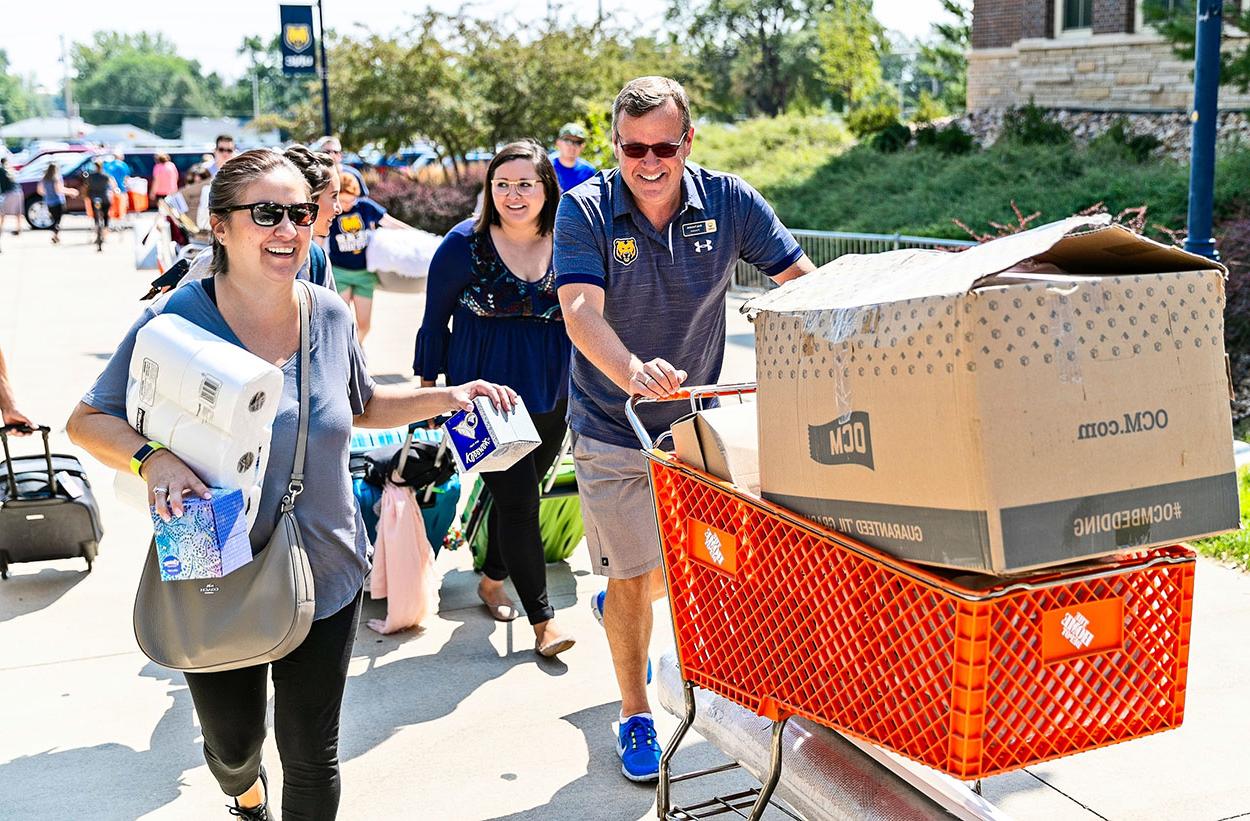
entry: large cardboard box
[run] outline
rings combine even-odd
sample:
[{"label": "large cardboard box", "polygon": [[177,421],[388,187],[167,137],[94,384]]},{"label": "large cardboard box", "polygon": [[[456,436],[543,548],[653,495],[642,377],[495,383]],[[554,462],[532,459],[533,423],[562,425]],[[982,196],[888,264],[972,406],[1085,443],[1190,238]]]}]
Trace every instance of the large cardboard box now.
[{"label": "large cardboard box", "polygon": [[689,465],[733,484],[747,493],[758,497],[760,492],[759,469],[757,405],[753,402],[727,404],[696,412],[671,424],[675,453],[679,459]]},{"label": "large cardboard box", "polygon": [[912,251],[846,256],[747,304],[755,315],[762,494],[766,498],[904,559],[949,567],[1008,574],[1234,529],[1239,523],[1223,335],[1224,271],[1206,259],[1152,241],[1098,218],[1071,218],[957,253]]}]

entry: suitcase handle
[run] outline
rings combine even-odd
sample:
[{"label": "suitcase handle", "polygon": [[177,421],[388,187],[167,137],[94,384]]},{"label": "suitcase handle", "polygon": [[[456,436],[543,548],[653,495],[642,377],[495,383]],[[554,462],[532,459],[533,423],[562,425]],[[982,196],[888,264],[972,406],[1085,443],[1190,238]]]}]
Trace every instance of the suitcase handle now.
[{"label": "suitcase handle", "polygon": [[49,441],[50,427],[42,425],[34,427],[21,424],[13,424],[0,427],[0,444],[3,448],[10,498],[17,498],[18,494],[16,477],[8,444],[8,434],[12,432],[31,433],[37,431],[42,434],[48,473],[48,487],[49,493],[55,494],[55,479],[52,458]]}]

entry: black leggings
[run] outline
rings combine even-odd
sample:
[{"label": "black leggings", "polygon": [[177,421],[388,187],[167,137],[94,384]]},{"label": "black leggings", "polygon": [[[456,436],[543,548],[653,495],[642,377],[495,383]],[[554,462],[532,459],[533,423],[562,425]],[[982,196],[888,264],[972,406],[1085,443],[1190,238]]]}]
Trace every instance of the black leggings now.
[{"label": "black leggings", "polygon": [[266,673],[271,666],[274,689],[274,727],[283,774],[282,819],[335,819],[340,799],[338,743],[341,704],[361,599],[360,593],[353,601],[331,616],[315,621],[306,639],[292,653],[275,662],[225,672],[184,674],[202,727],[206,762],[225,794],[236,797],[248,791],[258,778],[266,726]]},{"label": "black leggings", "polygon": [[49,205],[48,208],[52,222],[50,227],[54,234],[58,234],[60,229],[60,224],[64,210],[64,204],[60,205]]},{"label": "black leggings", "polygon": [[539,484],[558,455],[565,436],[567,400],[561,400],[551,412],[531,415],[542,444],[505,471],[481,473],[482,478],[493,499],[488,525],[488,544],[483,571],[491,579],[501,581],[511,576],[530,623],[537,624],[553,618],[554,610],[549,603],[546,586],[546,568],[539,524]]}]

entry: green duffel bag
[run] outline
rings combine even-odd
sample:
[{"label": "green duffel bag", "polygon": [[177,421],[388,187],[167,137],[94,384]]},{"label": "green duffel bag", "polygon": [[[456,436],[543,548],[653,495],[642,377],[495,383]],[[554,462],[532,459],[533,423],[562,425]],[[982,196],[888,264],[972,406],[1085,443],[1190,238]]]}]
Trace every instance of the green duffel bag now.
[{"label": "green duffel bag", "polygon": [[[572,457],[566,457],[560,464],[551,491],[541,495],[539,513],[540,531],[546,563],[562,562],[570,557],[585,534]],[[475,481],[468,498],[462,518],[463,539],[471,545],[474,570],[480,571],[484,564],[487,545],[487,520],[492,502],[489,491],[479,477]]]}]

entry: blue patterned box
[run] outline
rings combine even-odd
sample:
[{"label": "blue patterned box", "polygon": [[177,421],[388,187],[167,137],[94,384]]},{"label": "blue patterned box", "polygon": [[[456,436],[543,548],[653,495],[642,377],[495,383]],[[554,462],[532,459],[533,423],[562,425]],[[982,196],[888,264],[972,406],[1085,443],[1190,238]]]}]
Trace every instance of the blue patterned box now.
[{"label": "blue patterned box", "polygon": [[189,497],[184,500],[182,517],[165,522],[152,510],[157,557],[162,580],[167,581],[222,577],[251,561],[252,555],[242,494],[240,490],[213,488],[211,500]]}]

